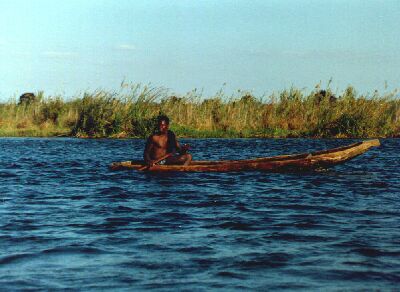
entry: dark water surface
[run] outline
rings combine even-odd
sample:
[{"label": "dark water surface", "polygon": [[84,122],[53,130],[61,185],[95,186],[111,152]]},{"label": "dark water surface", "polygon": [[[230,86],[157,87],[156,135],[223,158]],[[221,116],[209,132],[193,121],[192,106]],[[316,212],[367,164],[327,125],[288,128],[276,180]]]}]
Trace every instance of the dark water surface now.
[{"label": "dark water surface", "polygon": [[[331,170],[317,173],[287,174],[254,172],[242,173],[190,173],[154,174],[129,171],[112,172],[107,169],[111,162],[141,157],[144,142],[140,140],[101,140],[2,138],[0,144],[0,288],[5,289],[48,289],[67,288],[87,290],[108,289],[141,290],[145,289],[178,290],[244,290],[288,289],[321,290],[400,289],[400,140],[389,139],[381,140],[382,146]],[[194,147],[193,152],[196,159],[235,159],[312,151],[349,144],[356,140],[266,139],[202,139],[182,141],[191,143]]]}]

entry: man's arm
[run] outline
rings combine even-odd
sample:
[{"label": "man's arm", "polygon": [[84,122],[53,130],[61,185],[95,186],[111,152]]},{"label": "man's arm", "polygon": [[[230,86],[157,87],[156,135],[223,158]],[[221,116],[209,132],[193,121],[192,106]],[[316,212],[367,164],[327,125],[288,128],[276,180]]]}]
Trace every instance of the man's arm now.
[{"label": "man's arm", "polygon": [[175,147],[177,151],[181,154],[185,154],[189,149],[191,147],[187,144],[185,144],[181,146],[177,138],[175,136],[175,143],[176,143]]},{"label": "man's arm", "polygon": [[151,136],[147,139],[143,156],[144,160],[145,163],[150,164],[152,163],[151,154],[153,147],[153,136]]},{"label": "man's arm", "polygon": [[180,143],[179,143],[177,138],[176,137],[174,133],[175,139],[175,147],[176,151],[180,153],[181,151],[181,147]]}]

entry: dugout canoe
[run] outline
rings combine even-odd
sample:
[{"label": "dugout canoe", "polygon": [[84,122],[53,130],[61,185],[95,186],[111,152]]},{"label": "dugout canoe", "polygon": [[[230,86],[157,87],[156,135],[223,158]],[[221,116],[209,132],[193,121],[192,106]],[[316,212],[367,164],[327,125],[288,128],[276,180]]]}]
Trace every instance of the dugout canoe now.
[{"label": "dugout canoe", "polygon": [[[319,169],[326,169],[350,160],[366,152],[372,147],[376,147],[380,145],[379,139],[374,139],[356,143],[341,147],[325,150],[300,154],[286,155],[240,160],[201,161],[192,161],[190,165],[186,166],[180,165],[156,165],[150,168],[145,168],[144,171],[165,172],[219,172],[242,171],[256,171],[279,172],[288,172],[303,171]],[[133,161],[115,162],[110,165],[111,170],[141,170],[145,164],[141,160]]]}]

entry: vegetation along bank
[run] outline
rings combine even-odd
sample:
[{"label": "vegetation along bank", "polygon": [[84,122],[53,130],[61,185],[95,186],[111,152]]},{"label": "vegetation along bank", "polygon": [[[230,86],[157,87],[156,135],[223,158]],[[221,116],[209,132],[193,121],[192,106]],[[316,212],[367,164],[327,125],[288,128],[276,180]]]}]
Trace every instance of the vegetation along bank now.
[{"label": "vegetation along bank", "polygon": [[68,99],[58,96],[46,96],[43,92],[22,95],[19,99],[12,99],[6,102],[0,103],[0,136],[9,136],[50,137],[54,136],[127,138],[128,137],[146,137],[153,129],[157,115],[161,113],[169,116],[172,121],[172,129],[178,136],[199,138],[218,137],[280,137],[329,137],[348,138],[400,137],[400,100],[397,91],[385,94],[374,93],[368,95],[358,94],[352,86],[339,93],[334,93],[329,89],[323,90],[318,86],[310,92],[306,93],[302,90],[292,88],[267,96],[257,97],[247,92],[238,91],[235,95],[227,96],[222,90],[211,97],[203,97],[201,92],[194,90],[181,96],[171,96],[167,89],[134,84],[123,84],[120,91],[114,92],[99,90]]}]

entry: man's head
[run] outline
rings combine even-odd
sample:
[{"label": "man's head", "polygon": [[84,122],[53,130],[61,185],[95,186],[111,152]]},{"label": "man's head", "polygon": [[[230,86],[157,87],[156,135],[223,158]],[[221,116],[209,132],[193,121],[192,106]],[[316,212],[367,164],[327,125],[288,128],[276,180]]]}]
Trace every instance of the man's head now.
[{"label": "man's head", "polygon": [[169,118],[165,115],[159,115],[157,121],[158,121],[157,126],[158,124],[158,129],[160,133],[166,133],[168,131],[169,127]]}]

